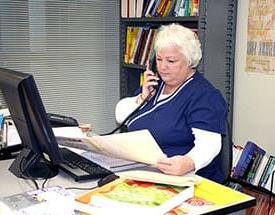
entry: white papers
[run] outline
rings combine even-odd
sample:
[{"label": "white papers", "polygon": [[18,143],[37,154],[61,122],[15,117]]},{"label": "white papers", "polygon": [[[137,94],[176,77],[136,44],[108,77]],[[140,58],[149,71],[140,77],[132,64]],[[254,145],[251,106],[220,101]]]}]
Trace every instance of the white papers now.
[{"label": "white papers", "polygon": [[85,135],[79,127],[74,126],[70,127],[72,126],[69,126],[65,127],[59,127],[53,128],[53,131],[55,136],[59,136],[71,138],[82,138],[86,137]]},{"label": "white papers", "polygon": [[92,145],[92,149],[98,152],[106,155],[128,160],[131,160],[152,165],[155,165],[159,159],[166,157],[149,131],[144,129],[144,130],[122,133],[115,134],[103,136],[96,136],[85,138],[84,141],[88,144]]},{"label": "white papers", "polygon": [[58,214],[63,215],[69,215],[76,214],[74,206],[75,206],[75,195],[71,192],[59,186],[55,186],[37,190],[16,194],[9,196],[0,198],[0,212],[4,212],[8,214],[19,215],[54,215]]},{"label": "white papers", "polygon": [[134,161],[151,165],[155,165],[159,159],[166,157],[148,130],[140,130],[131,132],[114,134],[102,136],[96,135],[91,137],[79,138],[70,137],[58,136],[56,138],[59,144],[63,146],[78,148],[83,150],[96,152],[104,155],[122,159]]},{"label": "white papers", "polygon": [[105,155],[90,151],[85,151],[81,153],[82,156],[92,161],[109,170],[113,172],[115,172],[132,169],[138,167],[142,167],[146,166],[145,164],[127,160],[106,156]]},{"label": "white papers", "polygon": [[13,146],[21,144],[22,141],[21,140],[17,130],[15,126],[13,121],[11,120],[5,120],[3,126],[2,130],[1,131],[1,140],[4,144],[4,148]]},{"label": "white papers", "polygon": [[8,128],[8,132],[7,147],[13,146],[21,144],[21,140],[17,130],[15,126],[16,125],[9,125]]},{"label": "white papers", "polygon": [[10,116],[10,114],[9,109],[5,108],[6,109],[0,109],[0,116],[2,113],[4,117],[9,116]]}]

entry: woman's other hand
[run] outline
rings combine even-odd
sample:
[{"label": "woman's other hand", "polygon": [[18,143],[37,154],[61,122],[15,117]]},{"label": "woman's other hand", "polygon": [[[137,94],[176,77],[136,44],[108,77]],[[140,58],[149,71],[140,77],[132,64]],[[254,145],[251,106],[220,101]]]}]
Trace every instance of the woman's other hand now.
[{"label": "woman's other hand", "polygon": [[177,176],[183,175],[192,171],[195,170],[195,166],[193,160],[190,158],[186,156],[178,155],[174,156],[173,157],[160,159],[157,163],[157,168],[163,172],[163,173],[171,175],[179,175]]}]

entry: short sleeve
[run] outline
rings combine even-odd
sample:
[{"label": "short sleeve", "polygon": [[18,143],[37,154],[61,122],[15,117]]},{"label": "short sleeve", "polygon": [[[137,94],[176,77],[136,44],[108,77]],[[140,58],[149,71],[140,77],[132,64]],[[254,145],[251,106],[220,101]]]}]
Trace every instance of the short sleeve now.
[{"label": "short sleeve", "polygon": [[187,118],[187,122],[190,128],[196,128],[205,130],[219,133],[225,135],[225,128],[227,117],[227,105],[225,101],[219,91],[215,89],[209,89],[199,93],[192,97],[192,98],[188,108],[188,113],[186,114]]}]

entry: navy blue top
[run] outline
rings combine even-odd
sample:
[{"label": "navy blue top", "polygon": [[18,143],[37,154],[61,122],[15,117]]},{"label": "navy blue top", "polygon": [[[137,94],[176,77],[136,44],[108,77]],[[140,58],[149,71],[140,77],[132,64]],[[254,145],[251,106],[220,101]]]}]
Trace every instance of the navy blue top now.
[{"label": "navy blue top", "polygon": [[[225,135],[225,128],[227,116],[227,105],[220,92],[209,83],[198,71],[193,76],[184,82],[175,92],[165,99],[157,100],[164,86],[163,81],[160,85],[154,97],[126,122],[129,131],[147,129],[149,130],[165,154],[169,157],[176,155],[183,155],[190,151],[194,146],[194,137],[191,128],[196,128],[218,133]],[[220,159],[218,155],[211,163],[197,172],[197,174],[215,181],[222,182],[225,178],[221,170],[219,159]],[[137,93],[141,92],[140,88]]]}]

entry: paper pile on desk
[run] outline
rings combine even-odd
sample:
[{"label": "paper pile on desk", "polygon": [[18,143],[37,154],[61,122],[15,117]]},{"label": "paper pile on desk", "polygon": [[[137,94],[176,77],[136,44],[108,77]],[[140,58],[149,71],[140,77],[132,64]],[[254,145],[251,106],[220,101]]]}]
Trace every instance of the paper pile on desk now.
[{"label": "paper pile on desk", "polygon": [[0,199],[0,214],[11,215],[54,215],[58,214],[69,215],[76,215],[75,210],[75,195],[71,192],[59,186],[53,186],[55,187],[50,187],[42,189],[16,194],[10,196],[2,197]]}]

